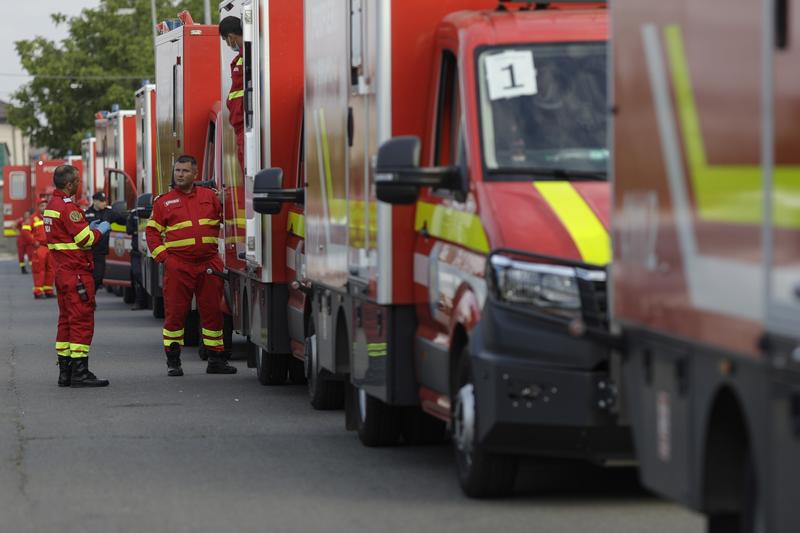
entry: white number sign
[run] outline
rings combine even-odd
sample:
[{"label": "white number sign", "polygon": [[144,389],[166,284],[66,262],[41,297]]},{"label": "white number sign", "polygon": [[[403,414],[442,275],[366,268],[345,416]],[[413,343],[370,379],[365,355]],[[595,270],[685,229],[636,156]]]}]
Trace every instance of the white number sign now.
[{"label": "white number sign", "polygon": [[538,91],[533,54],[531,50],[510,50],[497,54],[485,56],[485,64],[490,100],[507,99],[527,95],[535,95]]}]

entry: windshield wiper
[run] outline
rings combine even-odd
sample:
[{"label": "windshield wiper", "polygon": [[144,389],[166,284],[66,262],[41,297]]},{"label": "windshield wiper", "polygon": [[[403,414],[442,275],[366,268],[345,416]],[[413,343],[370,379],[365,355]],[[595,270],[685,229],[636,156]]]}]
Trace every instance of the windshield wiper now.
[{"label": "windshield wiper", "polygon": [[566,180],[572,179],[606,181],[607,177],[607,172],[592,171],[574,170],[558,168],[536,167],[500,167],[487,170],[489,174],[512,175],[528,174],[533,175],[546,176]]}]

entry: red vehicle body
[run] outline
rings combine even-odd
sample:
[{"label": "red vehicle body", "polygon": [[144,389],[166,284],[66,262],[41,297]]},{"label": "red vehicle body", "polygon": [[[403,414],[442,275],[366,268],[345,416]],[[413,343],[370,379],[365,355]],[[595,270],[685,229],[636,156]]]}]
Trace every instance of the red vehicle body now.
[{"label": "red vehicle body", "polygon": [[3,178],[4,182],[3,193],[3,225],[5,237],[19,237],[18,223],[23,218],[25,211],[33,207],[34,201],[31,173],[31,167],[27,165],[3,166]]},{"label": "red vehicle body", "polygon": [[83,191],[82,198],[87,204],[91,204],[91,198],[96,191],[103,190],[104,184],[102,178],[98,186],[97,170],[96,137],[89,137],[82,140],[81,144],[82,154],[82,185]]},{"label": "red vehicle body", "polygon": [[[98,160],[98,169],[103,177],[103,189],[107,196],[109,205],[120,214],[134,207],[136,196],[136,187],[133,179],[136,174],[136,131],[135,112],[131,110],[117,110],[109,113],[99,112],[95,122],[96,138],[96,156]],[[130,274],[130,260],[131,238],[126,233],[125,223],[114,222],[109,235],[109,251],[103,284],[109,287],[118,287],[117,292],[123,292],[127,303],[132,297]]]},{"label": "red vehicle body", "polygon": [[[606,181],[606,68],[607,14],[604,4],[571,2],[529,11],[527,3],[468,1],[370,3],[352,0],[347,7],[325,0],[306,0],[305,210],[306,272],[314,291],[306,345],[312,405],[331,408],[344,379],[348,422],[367,446],[442,439],[448,421],[453,427],[460,483],[467,494],[480,496],[510,491],[520,455],[567,456],[600,462],[631,457],[630,433],[618,420],[605,303],[606,266],[610,260],[609,187]],[[294,195],[255,182],[256,197],[286,200]]]},{"label": "red vehicle body", "polygon": [[[208,168],[203,164],[208,145],[213,146],[215,135],[215,123],[209,120],[209,112],[218,104],[220,97],[219,35],[217,26],[190,23],[158,35],[156,42],[156,82],[154,90],[139,91],[136,109],[140,116],[139,137],[140,167],[139,180],[145,188],[137,203],[139,209],[139,242],[142,253],[144,286],[152,300],[154,317],[163,318],[163,267],[153,260],[146,245],[145,228],[154,197],[170,190],[174,162],[180,155],[187,154],[196,157],[199,167],[198,182],[213,179],[222,180],[213,174],[213,165]],[[199,324],[196,310],[192,310],[187,321],[185,341],[187,345],[196,345],[199,340]],[[149,157],[155,169],[150,170]]]}]

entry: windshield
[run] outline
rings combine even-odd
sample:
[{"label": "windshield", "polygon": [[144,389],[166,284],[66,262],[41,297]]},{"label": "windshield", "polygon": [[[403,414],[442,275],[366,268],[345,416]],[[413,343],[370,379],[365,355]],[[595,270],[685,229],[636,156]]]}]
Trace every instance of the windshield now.
[{"label": "windshield", "polygon": [[550,176],[560,179],[590,177],[604,179],[608,157],[606,109],[606,44],[595,42],[526,45],[482,50],[478,57],[480,108],[484,161],[487,171],[486,180],[530,180],[532,175]]}]

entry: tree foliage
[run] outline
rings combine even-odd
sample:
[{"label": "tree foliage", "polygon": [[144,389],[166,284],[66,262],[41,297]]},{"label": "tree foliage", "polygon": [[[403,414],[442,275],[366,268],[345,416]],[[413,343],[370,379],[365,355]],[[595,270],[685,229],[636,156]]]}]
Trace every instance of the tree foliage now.
[{"label": "tree foliage", "polygon": [[[80,154],[80,140],[94,129],[95,111],[110,109],[113,104],[119,104],[121,109],[133,109],[135,92],[145,79],[155,80],[150,0],[101,0],[97,8],[83,10],[79,16],[68,17],[60,13],[51,14],[51,18],[56,25],[67,24],[68,36],[59,43],[40,36],[14,43],[22,65],[34,79],[13,93],[9,113],[10,122],[25,132],[36,146],[48,147],[52,156],[63,156],[69,151]],[[203,0],[156,0],[158,20],[176,17],[179,10],[188,9],[196,21],[203,20]],[[212,21],[216,23],[217,19],[212,7]]]}]

